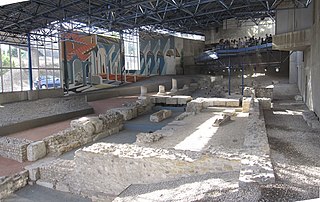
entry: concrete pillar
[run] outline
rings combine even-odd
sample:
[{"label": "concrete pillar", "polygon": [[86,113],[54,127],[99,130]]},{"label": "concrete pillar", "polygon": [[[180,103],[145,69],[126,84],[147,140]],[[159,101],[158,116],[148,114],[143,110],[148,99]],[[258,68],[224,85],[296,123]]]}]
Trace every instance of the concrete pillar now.
[{"label": "concrete pillar", "polygon": [[295,51],[290,55],[289,72],[289,83],[297,83],[298,81],[298,69],[303,63],[303,52],[301,51]]},{"label": "concrete pillar", "polygon": [[174,93],[178,91],[177,84],[177,80],[176,79],[172,79],[172,89],[169,91],[172,93]]},{"label": "concrete pillar", "polygon": [[165,86],[163,85],[159,85],[159,93],[158,91],[157,95],[165,95],[166,94],[165,90]]},{"label": "concrete pillar", "polygon": [[139,97],[137,98],[140,99],[146,99],[147,97],[147,87],[143,86],[141,86],[140,89],[141,89],[141,93]]}]

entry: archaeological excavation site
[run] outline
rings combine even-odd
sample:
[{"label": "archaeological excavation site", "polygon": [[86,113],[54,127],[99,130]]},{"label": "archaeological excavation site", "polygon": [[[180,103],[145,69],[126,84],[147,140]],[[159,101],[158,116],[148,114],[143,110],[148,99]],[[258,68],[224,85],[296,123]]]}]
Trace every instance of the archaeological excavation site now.
[{"label": "archaeological excavation site", "polygon": [[320,1],[304,0],[277,0],[255,1],[238,0],[208,1],[175,0],[169,1],[153,0],[143,1],[91,0],[87,1],[71,0],[61,1],[17,0],[10,3],[0,2],[0,202],[208,202],[265,202],[320,201],[320,94],[319,81],[320,71],[319,56]]}]

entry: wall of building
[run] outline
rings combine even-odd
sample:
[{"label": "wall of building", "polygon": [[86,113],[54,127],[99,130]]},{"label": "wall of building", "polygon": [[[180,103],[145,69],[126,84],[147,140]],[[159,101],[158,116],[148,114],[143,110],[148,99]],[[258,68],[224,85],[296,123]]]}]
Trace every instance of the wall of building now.
[{"label": "wall of building", "polygon": [[[296,53],[299,55],[294,55],[291,57],[290,76],[290,82],[296,82],[303,98],[309,109],[315,112],[320,117],[320,87],[319,89],[320,83],[319,77],[320,75],[320,37],[318,33],[320,32],[320,1],[313,1],[309,8],[303,9],[296,11],[295,16],[291,14],[294,11],[280,11],[281,15],[287,14],[286,18],[277,21],[277,27],[282,27],[283,29],[277,32],[287,31],[286,32],[294,31],[298,29],[311,29],[310,34],[311,40],[310,46],[307,46],[302,52]],[[285,19],[289,20],[288,27],[283,27],[285,24]],[[301,13],[305,13],[307,15],[298,17],[297,12]],[[291,21],[295,21],[294,26],[290,25]],[[311,14],[313,17],[309,18]],[[308,26],[312,23],[312,26]],[[279,16],[279,11],[277,15]],[[297,72],[297,76],[295,75]]]},{"label": "wall of building", "polygon": [[244,36],[250,37],[254,36],[258,38],[259,37],[265,37],[266,34],[274,34],[275,32],[274,23],[271,19],[267,18],[266,19],[262,21],[257,25],[253,22],[252,21],[240,22],[234,19],[225,20],[222,27],[209,29],[205,33],[205,44],[207,44],[218,43],[220,39],[239,39],[239,37],[246,37]]},{"label": "wall of building", "polygon": [[313,4],[309,4],[308,8],[300,9],[278,10],[276,13],[276,22],[275,32],[276,34],[280,34],[289,32],[298,31],[310,28],[313,24],[313,19],[314,9]]}]

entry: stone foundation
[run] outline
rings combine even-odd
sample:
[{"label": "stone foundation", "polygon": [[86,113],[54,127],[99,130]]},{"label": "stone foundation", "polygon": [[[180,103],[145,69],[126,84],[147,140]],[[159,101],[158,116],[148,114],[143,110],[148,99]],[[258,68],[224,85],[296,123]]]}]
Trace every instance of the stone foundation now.
[{"label": "stone foundation", "polygon": [[240,105],[240,100],[238,99],[217,98],[198,98],[194,100],[193,100],[187,104],[186,111],[189,112],[193,112],[197,113],[199,112],[203,109],[210,107],[239,107]]},{"label": "stone foundation", "polygon": [[201,153],[186,151],[181,151],[164,149],[146,148],[133,145],[122,145],[102,143],[98,143],[88,147],[77,151],[75,157],[75,169],[78,181],[77,183],[81,185],[81,193],[90,197],[98,193],[104,194],[110,196],[117,196],[127,187],[131,184],[140,184],[160,182],[172,179],[176,179],[197,174],[204,174],[210,172],[217,172],[239,170],[239,163],[238,159],[225,159],[217,157],[209,153]]},{"label": "stone foundation", "polygon": [[6,177],[1,177],[0,180],[0,200],[7,197],[8,196],[14,192],[27,185],[28,179],[28,171],[25,170],[12,176]]},{"label": "stone foundation", "polygon": [[244,153],[241,160],[241,167],[239,181],[240,186],[244,187],[251,186],[255,184],[262,184],[275,183],[275,177],[273,167],[271,161],[270,155],[270,151],[266,129],[264,120],[263,111],[257,99],[255,99],[253,105],[250,109],[249,121],[247,127],[247,132],[244,143],[243,150]]},{"label": "stone foundation", "polygon": [[0,139],[0,156],[11,159],[21,162],[27,161],[27,147],[32,141],[24,139],[22,139],[11,137],[3,137],[1,138]]},{"label": "stone foundation", "polygon": [[191,96],[179,95],[172,95],[174,96],[168,95],[154,95],[150,98],[152,103],[157,104],[175,105],[184,105],[191,101],[192,99],[192,97]]},{"label": "stone foundation", "polygon": [[255,87],[255,97],[260,98],[271,98],[269,99],[273,100],[273,88],[267,88],[259,87]]},{"label": "stone foundation", "polygon": [[54,156],[58,156],[73,149],[102,138],[118,132],[123,128],[123,116],[119,113],[109,110],[104,114],[100,114],[99,117],[83,117],[79,119],[71,121],[71,128],[66,129],[55,134],[47,137],[42,140],[46,143],[47,152]]}]

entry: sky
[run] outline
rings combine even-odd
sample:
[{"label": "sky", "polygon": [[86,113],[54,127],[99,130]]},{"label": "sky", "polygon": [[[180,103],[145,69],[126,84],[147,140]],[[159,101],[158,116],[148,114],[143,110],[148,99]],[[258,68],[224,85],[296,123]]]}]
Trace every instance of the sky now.
[{"label": "sky", "polygon": [[3,5],[11,4],[19,2],[30,1],[28,0],[1,0],[0,2],[0,6],[5,6]]}]

